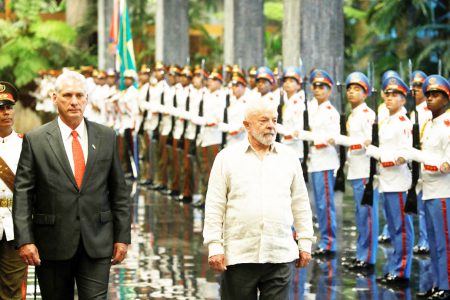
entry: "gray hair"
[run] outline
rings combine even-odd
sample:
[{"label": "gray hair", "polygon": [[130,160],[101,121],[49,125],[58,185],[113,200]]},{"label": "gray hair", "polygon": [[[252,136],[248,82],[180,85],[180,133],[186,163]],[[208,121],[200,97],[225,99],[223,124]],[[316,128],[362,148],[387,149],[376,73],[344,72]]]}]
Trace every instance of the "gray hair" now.
[{"label": "gray hair", "polygon": [[264,100],[259,98],[252,100],[248,102],[246,106],[245,105],[244,118],[245,120],[249,120],[250,117],[259,112],[266,111],[268,110],[277,113],[277,106],[273,103],[268,100]]},{"label": "gray hair", "polygon": [[87,82],[85,77],[81,74],[77,72],[69,70],[65,70],[62,74],[57,77],[55,84],[55,90],[58,94],[61,90],[63,84],[68,81],[75,81],[79,82],[82,86],[85,93],[87,94]]}]

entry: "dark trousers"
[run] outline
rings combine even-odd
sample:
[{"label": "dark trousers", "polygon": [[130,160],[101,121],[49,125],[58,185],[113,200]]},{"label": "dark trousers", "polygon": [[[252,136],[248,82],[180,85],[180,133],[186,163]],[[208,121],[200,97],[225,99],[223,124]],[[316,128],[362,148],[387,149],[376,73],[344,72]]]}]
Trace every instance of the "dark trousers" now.
[{"label": "dark trousers", "polygon": [[66,300],[74,299],[74,285],[76,281],[79,300],[92,299],[107,299],[109,275],[111,264],[111,257],[93,259],[88,256],[81,241],[79,247],[76,253],[71,259],[58,261],[46,260],[42,260],[41,265],[36,270],[43,300]]},{"label": "dark trousers", "polygon": [[270,263],[258,264],[253,263],[247,264],[240,264],[227,266],[227,270],[223,273],[220,292],[222,300],[257,300],[258,290],[260,291],[259,300],[284,300],[289,298],[289,285],[295,266],[295,262],[284,263],[274,264]]},{"label": "dark trousers", "polygon": [[3,238],[0,242],[0,299],[8,299],[12,300],[25,299],[26,293],[27,266],[20,257],[17,250],[15,249],[13,241],[6,241],[4,234]]}]

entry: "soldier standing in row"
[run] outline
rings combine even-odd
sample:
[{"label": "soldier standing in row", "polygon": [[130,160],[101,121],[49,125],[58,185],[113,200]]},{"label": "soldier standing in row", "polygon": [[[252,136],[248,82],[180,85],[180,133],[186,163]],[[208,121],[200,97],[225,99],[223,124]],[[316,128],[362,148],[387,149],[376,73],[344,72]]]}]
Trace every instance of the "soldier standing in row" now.
[{"label": "soldier standing in row", "polygon": [[189,93],[189,101],[186,99],[186,113],[185,117],[186,119],[184,135],[183,154],[183,168],[182,192],[178,200],[186,203],[190,203],[192,202],[195,189],[195,175],[194,171],[198,169],[196,157],[196,139],[200,129],[200,125],[197,125],[191,120],[197,116],[200,116],[200,110],[206,90],[203,84],[203,78],[207,77],[205,71],[198,66],[194,71],[192,82]]},{"label": "soldier standing in row", "polygon": [[449,214],[450,198],[450,114],[449,106],[450,84],[446,79],[439,75],[430,75],[423,84],[423,92],[426,96],[427,106],[433,117],[423,125],[421,142],[422,150],[411,148],[400,154],[396,164],[404,164],[407,158],[422,163],[423,197],[426,225],[434,280],[432,288],[425,292],[416,294],[418,298],[435,299],[450,299],[450,271],[448,267],[450,260],[449,247],[450,218]]},{"label": "soldier standing in row", "polygon": [[334,172],[339,166],[339,161],[337,152],[334,146],[327,143],[329,139],[340,134],[339,112],[330,104],[329,97],[331,96],[333,83],[331,76],[325,71],[317,69],[310,74],[310,81],[313,91],[314,96],[318,103],[317,107],[313,106],[309,107],[309,114],[311,131],[301,131],[297,137],[303,140],[308,140],[312,144],[308,161],[308,170],[311,174],[315,203],[321,236],[318,247],[313,253],[314,256],[327,256],[332,255],[337,251],[336,228],[336,213],[334,201]]},{"label": "soldier standing in row", "polygon": [[14,243],[14,232],[12,214],[12,208],[14,184],[15,175],[22,147],[22,135],[18,134],[13,130],[14,120],[14,105],[18,98],[18,92],[12,84],[0,81],[0,276],[0,299],[26,299],[27,266],[20,257]]},{"label": "soldier standing in row", "polygon": [[405,114],[402,109],[406,101],[406,96],[408,91],[408,87],[399,77],[389,77],[384,80],[382,86],[386,99],[386,107],[389,111],[389,116],[379,124],[379,147],[370,145],[370,141],[366,141],[367,146],[366,151],[367,155],[371,156],[380,161],[379,181],[380,189],[383,194],[388,228],[394,250],[393,254],[388,263],[388,272],[376,280],[380,283],[389,286],[406,286],[409,282],[412,260],[412,251],[414,240],[414,232],[412,216],[405,214],[404,210],[406,198],[406,194],[411,185],[411,172],[406,164],[397,165],[395,161],[395,153],[412,144],[412,135],[411,137],[412,124]]},{"label": "soldier standing in row", "polygon": [[[423,84],[427,76],[424,72],[420,71],[416,71],[412,73],[411,84],[413,91],[413,95],[415,102],[416,109],[418,116],[419,129],[423,129],[424,124],[429,121],[432,117],[432,112],[427,108],[426,98],[422,90]],[[417,194],[417,204],[418,208],[419,238],[417,244],[413,247],[413,252],[417,254],[425,254],[429,253],[429,247],[426,226],[424,207],[422,199],[423,192],[422,191],[421,184],[419,184],[419,191]],[[413,110],[410,115],[410,120],[415,124],[415,113]],[[422,180],[418,181],[421,182]]]},{"label": "soldier standing in row", "polygon": [[195,207],[203,207],[205,199],[209,175],[215,157],[220,150],[222,142],[222,132],[219,127],[219,125],[223,120],[223,114],[225,107],[225,95],[222,89],[223,78],[221,74],[215,70],[208,76],[208,91],[206,92],[203,100],[202,109],[203,116],[199,115],[195,123],[202,126],[199,134],[197,138],[197,158],[199,169],[200,178],[199,185],[199,193],[203,197],[191,204]]},{"label": "soldier standing in row", "polygon": [[370,171],[370,158],[366,155],[364,141],[372,139],[372,126],[376,117],[375,112],[366,105],[365,100],[370,94],[371,90],[368,78],[362,72],[353,72],[347,78],[345,83],[347,92],[347,99],[351,106],[352,110],[347,122],[347,128],[348,136],[340,135],[330,142],[348,147],[347,158],[348,168],[347,179],[350,181],[353,192],[355,203],[355,220],[358,237],[356,243],[356,257],[344,264],[348,269],[356,271],[372,271],[376,262],[378,245],[378,191],[374,190],[372,206],[366,206],[361,203],[363,197],[365,186],[368,180]]},{"label": "soldier standing in row", "polygon": [[296,132],[303,130],[304,121],[303,116],[305,108],[303,93],[301,92],[302,77],[299,68],[291,66],[286,69],[283,74],[283,88],[285,92],[282,99],[283,99],[279,104],[283,106],[281,109],[281,115],[278,120],[282,120],[282,124],[277,124],[277,132],[282,135],[281,142],[286,145],[294,151],[299,159],[303,160],[303,141],[302,141],[294,136]]}]

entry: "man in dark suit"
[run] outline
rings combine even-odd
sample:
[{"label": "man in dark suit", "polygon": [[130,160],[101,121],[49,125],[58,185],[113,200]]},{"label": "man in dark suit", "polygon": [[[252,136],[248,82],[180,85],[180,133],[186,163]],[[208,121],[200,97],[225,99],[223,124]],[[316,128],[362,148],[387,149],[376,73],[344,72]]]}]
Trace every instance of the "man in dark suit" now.
[{"label": "man in dark suit", "polygon": [[59,115],[57,119],[40,127],[24,136],[23,148],[18,165],[15,183],[13,211],[14,226],[19,254],[27,265],[35,265],[43,299],[74,299],[74,284],[76,280],[79,299],[106,299],[110,267],[121,262],[125,257],[130,239],[130,218],[129,195],[120,165],[117,149],[115,131],[84,119],[83,114],[88,100],[85,77],[75,72],[69,70],[58,77],[52,98],[58,109]]}]

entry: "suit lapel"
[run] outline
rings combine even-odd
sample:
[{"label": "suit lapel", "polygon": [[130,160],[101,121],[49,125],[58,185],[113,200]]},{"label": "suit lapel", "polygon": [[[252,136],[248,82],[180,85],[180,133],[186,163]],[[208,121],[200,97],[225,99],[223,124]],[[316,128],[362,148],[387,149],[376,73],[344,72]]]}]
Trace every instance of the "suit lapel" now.
[{"label": "suit lapel", "polygon": [[54,153],[56,158],[60,164],[62,168],[74,186],[78,189],[68,158],[66,153],[57,121],[56,118],[52,123],[47,133],[47,138],[51,148]]},{"label": "suit lapel", "polygon": [[85,183],[88,179],[92,172],[93,167],[97,158],[97,154],[100,148],[101,140],[98,132],[92,123],[91,123],[85,119],[85,123],[87,128],[88,136],[88,154],[85,172],[83,178],[83,180],[81,188],[83,188]]}]

